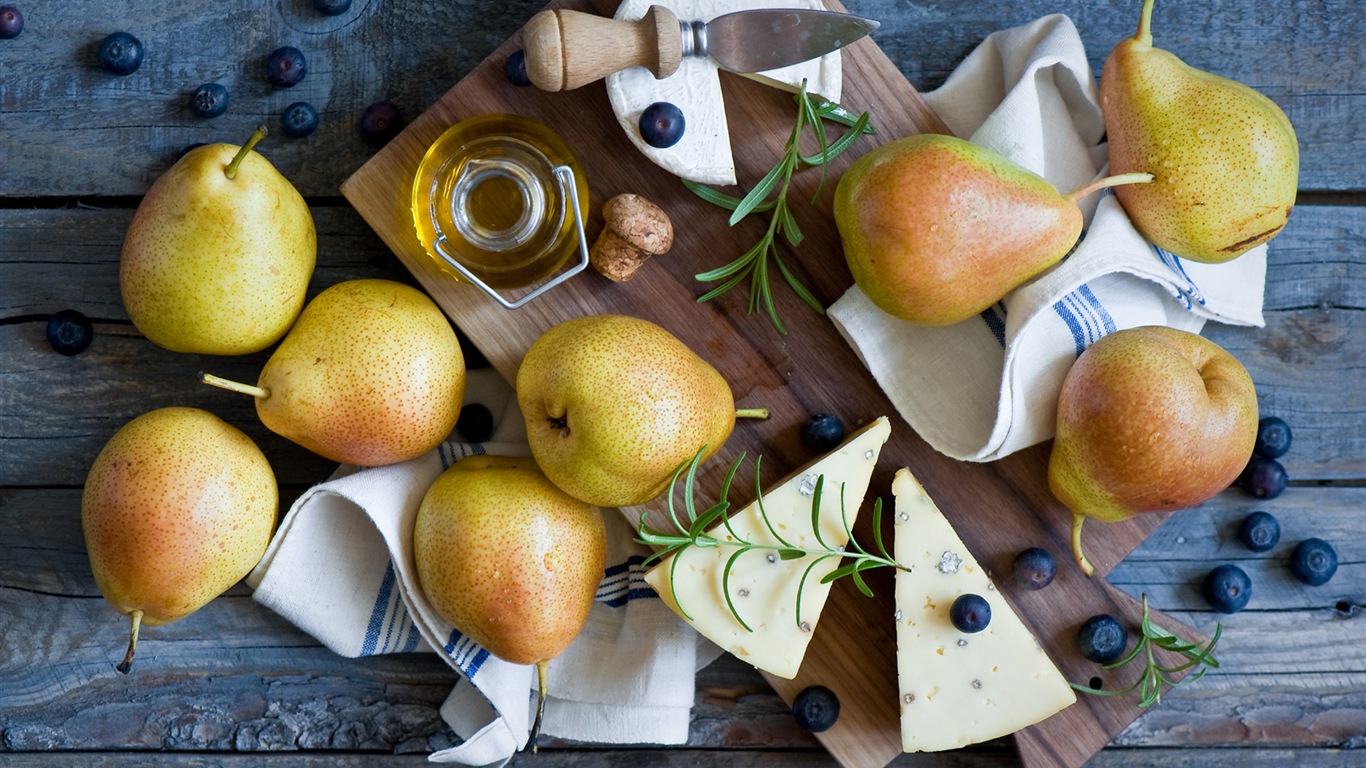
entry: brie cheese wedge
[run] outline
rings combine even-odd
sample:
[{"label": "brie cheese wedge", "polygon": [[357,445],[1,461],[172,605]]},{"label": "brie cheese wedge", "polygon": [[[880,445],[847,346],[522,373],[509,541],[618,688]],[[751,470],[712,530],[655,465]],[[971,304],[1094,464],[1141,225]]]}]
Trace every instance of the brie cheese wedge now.
[{"label": "brie cheese wedge", "polygon": [[[832,586],[820,580],[838,567],[843,558],[809,555],[785,560],[770,551],[750,550],[734,560],[727,585],[724,570],[736,548],[727,546],[705,548],[692,546],[667,557],[645,574],[645,579],[674,611],[707,638],[742,660],[779,677],[790,679],[797,674]],[[887,417],[881,417],[847,439],[842,445],[763,494],[762,514],[757,500],[729,517],[730,530],[751,544],[778,545],[775,529],[790,546],[808,549],[843,547],[849,541],[840,505],[851,529],[864,499],[875,463],[891,431]],[[817,479],[823,477],[819,510],[819,543],[813,523],[813,500]],[[720,522],[707,532],[721,540],[733,540]]]},{"label": "brie cheese wedge", "polygon": [[[717,63],[709,57],[685,57],[675,73],[659,80],[645,67],[632,67],[607,76],[607,94],[617,120],[632,142],[651,160],[681,178],[712,185],[731,185],[737,182]],[[616,20],[640,20],[652,4],[667,7],[683,21],[708,21],[725,13],[754,8],[803,8],[825,10],[820,0],[623,0],[615,15]],[[835,103],[839,100],[842,80],[840,51],[835,51],[818,58],[787,67],[744,76],[769,85],[796,92],[805,79],[808,91]],[[683,112],[685,129],[679,141],[668,148],[654,148],[642,139],[639,128],[639,116],[648,105],[660,101],[672,103]]]}]

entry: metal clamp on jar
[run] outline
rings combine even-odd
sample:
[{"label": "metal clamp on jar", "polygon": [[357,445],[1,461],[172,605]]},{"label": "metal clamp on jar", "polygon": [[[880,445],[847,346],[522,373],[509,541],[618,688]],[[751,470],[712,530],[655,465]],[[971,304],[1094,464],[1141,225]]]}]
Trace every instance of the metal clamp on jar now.
[{"label": "metal clamp on jar", "polygon": [[[584,210],[580,200],[587,200],[587,181],[577,160],[557,134],[539,122],[515,115],[491,114],[464,120],[448,129],[429,147],[416,173],[412,189],[412,212],[419,239],[442,271],[476,285],[508,309],[518,308],[585,269],[589,262],[588,244],[584,232]],[[535,288],[512,301],[497,290],[526,288],[540,282]],[[579,261],[561,272],[577,245]]]}]

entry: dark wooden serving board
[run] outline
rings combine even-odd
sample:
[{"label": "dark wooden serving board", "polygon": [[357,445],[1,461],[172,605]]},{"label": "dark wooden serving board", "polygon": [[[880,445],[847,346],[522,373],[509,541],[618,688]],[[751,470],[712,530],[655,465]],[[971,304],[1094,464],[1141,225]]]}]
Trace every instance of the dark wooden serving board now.
[{"label": "dark wooden serving board", "polygon": [[[734,259],[760,236],[767,223],[754,216],[729,229],[724,212],[697,199],[672,176],[641,156],[615,123],[602,82],[561,94],[511,86],[504,77],[503,62],[521,43],[514,35],[345,182],[341,191],[502,375],[511,382],[524,352],[544,330],[565,319],[599,312],[640,316],[665,326],[716,366],[732,385],[738,406],[767,406],[772,416],[766,421],[743,420],[704,476],[702,488],[716,489],[725,464],[742,451],[764,454],[762,479],[767,486],[813,458],[797,436],[800,424],[814,412],[833,411],[853,427],[885,414],[894,422],[855,535],[871,541],[868,509],[874,494],[890,504],[890,478],[898,467],[910,466],[940,506],[1069,679],[1083,683],[1100,675],[1109,689],[1127,683],[1132,670],[1113,676],[1081,658],[1075,650],[1075,629],[1090,615],[1110,612],[1136,627],[1139,604],[1100,578],[1162,522],[1159,515],[1108,526],[1091,523],[1087,549],[1099,575],[1089,581],[1070,563],[1069,516],[1046,489],[1046,445],[987,465],[958,462],[935,452],[908,427],[828,319],[805,306],[775,274],[772,291],[789,334],[780,335],[761,312],[748,315],[744,289],[699,306],[694,299],[706,290],[692,275]],[[439,273],[417,239],[409,209],[411,179],[426,149],[446,128],[465,118],[498,111],[540,119],[563,137],[587,169],[591,198],[587,235],[594,238],[602,226],[601,202],[622,191],[642,194],[660,204],[673,219],[677,239],[670,253],[650,261],[630,283],[614,284],[590,270],[517,311],[507,311],[472,286],[457,283]],[[839,693],[843,711],[836,726],[819,737],[844,766],[882,766],[900,754],[891,578],[877,573],[871,600],[843,581],[833,591],[798,678],[769,680],[787,701],[808,685],[822,683]],[[806,241],[797,249],[784,248],[784,260],[827,306],[851,285],[830,211],[834,181],[854,156],[898,136],[945,130],[939,120],[877,45],[865,39],[844,49],[842,104],[855,111],[869,110],[877,131],[836,162],[818,204],[808,205],[820,177],[814,170],[800,175],[793,197]],[[1075,706],[1015,736],[1022,758],[1029,765],[1080,765],[1140,714],[1134,697],[1081,697]],[[740,184],[753,184],[778,158],[795,114],[789,94],[722,73]],[[1015,553],[1029,546],[1046,546],[1059,558],[1060,575],[1048,589],[1031,594],[1010,587],[1007,575]],[[563,1],[549,5],[612,14],[614,1]],[[1188,630],[1164,618],[1173,631]]]}]

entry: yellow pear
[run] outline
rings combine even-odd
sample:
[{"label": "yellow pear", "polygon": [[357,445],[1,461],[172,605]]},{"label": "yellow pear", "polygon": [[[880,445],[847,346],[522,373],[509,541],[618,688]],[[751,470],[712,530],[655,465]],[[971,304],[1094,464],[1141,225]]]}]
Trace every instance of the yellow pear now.
[{"label": "yellow pear", "polygon": [[947,135],[923,134],[892,141],[863,155],[846,170],[836,188],[833,211],[847,263],[857,285],[876,306],[893,316],[918,325],[945,326],[971,318],[1002,299],[1010,291],[1060,261],[1079,239],[1084,221],[1076,202],[1103,187],[1149,181],[1147,174],[1102,178],[1064,196],[1042,177],[981,146]]},{"label": "yellow pear", "polygon": [[567,493],[596,506],[624,506],[644,503],[662,494],[675,470],[706,445],[705,459],[718,450],[732,432],[736,416],[760,415],[755,410],[736,411],[731,390],[719,372],[668,331],[650,321],[622,315],[592,315],[566,321],[545,332],[528,351],[519,368],[515,386],[532,453],[544,474]]},{"label": "yellow pear", "polygon": [[143,198],[127,230],[121,254],[119,277],[123,303],[131,321],[149,340],[172,351],[221,355],[245,354],[263,350],[283,337],[299,314],[316,260],[316,234],[310,211],[298,191],[266,159],[251,150],[266,130],[261,127],[244,147],[215,143],[190,150],[154,183]]},{"label": "yellow pear", "polygon": [[164,625],[189,615],[242,579],[262,559],[275,525],[278,509],[277,483],[265,456],[248,436],[210,413],[196,408],[172,407],[147,412],[124,425],[101,450],[89,472],[82,499],[82,525],[91,568],[100,591],[113,606],[132,620],[129,647],[118,669],[126,674],[131,666],[140,625]]},{"label": "yellow pear", "polygon": [[1087,517],[1110,523],[1140,513],[1178,510],[1201,504],[1232,484],[1251,456],[1258,429],[1258,404],[1253,382],[1245,367],[1228,351],[1196,334],[1159,325],[1120,330],[1103,337],[1081,354],[1066,374],[1058,400],[1057,427],[1048,468],[1049,489],[1073,512],[1073,550],[1078,564],[1088,576],[1093,571],[1081,548],[1081,526]]},{"label": "yellow pear", "polygon": [[375,467],[410,459],[431,450],[450,435],[462,405],[466,374],[463,357],[455,332],[437,305],[424,292],[387,279],[345,280],[326,289],[308,303],[293,328],[265,364],[255,387],[200,373],[204,382],[255,396],[258,416],[269,429],[332,461]]},{"label": "yellow pear", "polygon": [[537,665],[539,696],[531,740],[534,744],[544,706],[547,687],[546,671],[549,660],[561,655],[584,626],[605,568],[606,531],[600,510],[566,494],[548,480],[531,459],[476,455],[458,461],[436,479],[421,503],[413,531],[414,557],[420,588],[434,609],[448,622],[497,657],[512,663]]},{"label": "yellow pear", "polygon": [[1116,194],[1137,229],[1153,243],[1178,256],[1200,262],[1215,263],[1229,261],[1281,232],[1294,206],[1298,183],[1299,149],[1294,129],[1283,111],[1271,99],[1240,83],[1192,68],[1170,52],[1153,47],[1150,26],[1154,0],[1145,0],[1137,33],[1114,47],[1103,67],[1100,88],[1111,173],[1148,172],[1156,176],[1153,184],[1117,189]]}]

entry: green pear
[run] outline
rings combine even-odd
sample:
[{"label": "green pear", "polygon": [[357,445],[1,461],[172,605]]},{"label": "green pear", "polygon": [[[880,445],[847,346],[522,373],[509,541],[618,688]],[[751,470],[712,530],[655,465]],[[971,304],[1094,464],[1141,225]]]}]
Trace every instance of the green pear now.
[{"label": "green pear", "polygon": [[1252,454],[1258,427],[1258,404],[1252,377],[1231,353],[1199,335],[1160,325],[1120,330],[1101,338],[1078,357],[1065,377],[1058,399],[1056,431],[1047,472],[1051,492],[1073,512],[1073,550],[1078,564],[1089,577],[1093,570],[1081,548],[1081,529],[1087,517],[1111,523],[1141,513],[1178,510],[1201,504],[1229,486],[1239,475]]},{"label": "green pear", "polygon": [[245,577],[263,556],[275,526],[278,509],[278,491],[275,477],[263,453],[246,434],[204,410],[173,406],[145,413],[120,428],[101,450],[89,472],[82,497],[82,526],[91,568],[101,593],[119,612],[132,618],[130,641],[119,671],[127,673],[131,666],[141,625],[165,625],[191,614]]},{"label": "green pear", "polygon": [[419,586],[434,609],[452,625],[499,658],[512,663],[537,665],[539,696],[531,740],[534,745],[545,703],[548,662],[562,653],[583,628],[605,569],[606,531],[600,510],[565,493],[548,480],[531,459],[477,455],[459,460],[438,477],[422,500],[413,529],[414,556]]},{"label": "green pear", "polygon": [[515,387],[533,457],[551,481],[575,497],[598,506],[624,506],[644,503],[662,494],[676,469],[705,447],[704,459],[714,454],[731,434],[737,416],[763,415],[763,411],[736,410],[731,390],[719,372],[668,331],[646,320],[622,315],[592,315],[565,321],[542,334],[527,352],[517,373]]},{"label": "green pear", "polygon": [[428,296],[416,289],[387,279],[345,280],[326,289],[310,301],[291,330],[264,365],[256,386],[237,383],[201,372],[204,382],[255,396],[258,416],[269,429],[324,457],[338,462],[367,466],[391,464],[413,458],[434,448],[451,434],[462,404],[467,373],[457,336],[443,313]]},{"label": "green pear", "polygon": [[1060,261],[1079,239],[1084,220],[1076,202],[1100,188],[1150,180],[1146,174],[1104,178],[1063,196],[1042,177],[985,148],[947,135],[923,134],[891,141],[861,156],[842,175],[834,197],[834,216],[848,265],[856,284],[875,305],[892,316],[920,325],[944,326],[971,318],[1002,299],[1007,293]]},{"label": "green pear", "polygon": [[123,303],[131,321],[149,340],[172,351],[216,355],[237,355],[260,351],[282,338],[299,314],[316,260],[316,234],[311,214],[301,195],[266,159],[251,150],[266,132],[262,126],[243,147],[215,143],[190,150],[151,186],[134,214],[123,243],[119,277]]},{"label": "green pear", "polygon": [[1100,89],[1111,173],[1147,172],[1156,176],[1153,184],[1117,189],[1116,194],[1137,229],[1153,243],[1180,257],[1207,263],[1227,262],[1282,231],[1294,206],[1298,185],[1299,149],[1294,129],[1284,112],[1270,99],[1241,83],[1192,68],[1170,52],[1153,47],[1150,26],[1154,0],[1145,0],[1137,34],[1115,46],[1103,66]]}]

